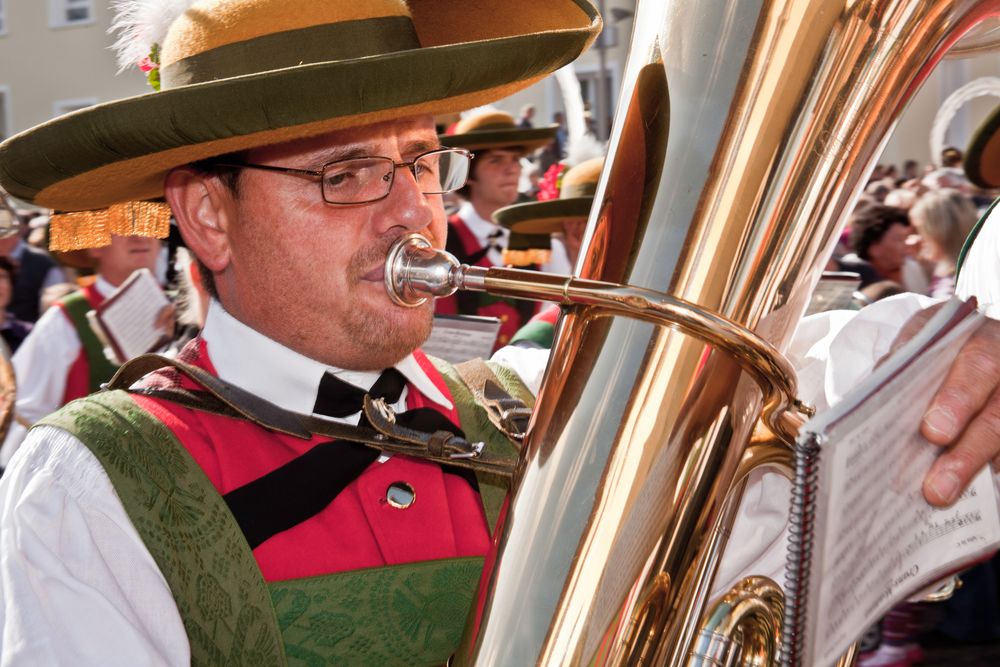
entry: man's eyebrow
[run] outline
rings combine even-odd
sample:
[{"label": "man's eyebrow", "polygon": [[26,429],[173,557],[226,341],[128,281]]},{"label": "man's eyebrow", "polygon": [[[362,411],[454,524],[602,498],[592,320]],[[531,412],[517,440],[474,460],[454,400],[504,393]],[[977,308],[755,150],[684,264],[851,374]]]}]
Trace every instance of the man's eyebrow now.
[{"label": "man's eyebrow", "polygon": [[316,156],[314,160],[309,162],[308,169],[318,171],[328,164],[342,160],[358,158],[371,156],[371,152],[363,146],[348,146],[341,149],[333,149]]},{"label": "man's eyebrow", "polygon": [[[370,149],[363,146],[347,146],[340,149],[332,149],[316,157],[306,168],[310,170],[318,171],[328,164],[343,160],[375,156]],[[403,147],[402,156],[415,156],[423,153],[441,148],[440,142],[435,139],[423,139],[409,142]]]},{"label": "man's eyebrow", "polygon": [[409,155],[417,155],[442,148],[441,143],[436,140],[424,139],[422,140],[417,140],[407,143],[402,151],[401,151],[404,156]]}]

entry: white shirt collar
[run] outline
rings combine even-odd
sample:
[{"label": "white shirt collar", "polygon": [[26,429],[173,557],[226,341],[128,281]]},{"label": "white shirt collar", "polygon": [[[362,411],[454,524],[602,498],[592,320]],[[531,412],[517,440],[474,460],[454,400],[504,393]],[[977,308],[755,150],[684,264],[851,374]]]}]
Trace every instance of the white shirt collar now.
[{"label": "white shirt collar", "polygon": [[491,220],[486,220],[480,216],[471,202],[464,201],[457,211],[458,216],[463,220],[468,228],[476,237],[480,241],[481,245],[485,245],[490,235],[498,231],[502,232],[502,245],[506,246],[509,230],[495,223]]},{"label": "white shirt collar", "polygon": [[96,290],[103,298],[107,298],[117,291],[118,288],[114,286],[102,276],[98,274],[93,285]]},{"label": "white shirt collar", "polygon": [[[342,380],[365,390],[370,389],[380,375],[380,371],[350,371],[328,366],[292,350],[252,329],[229,314],[218,301],[212,299],[201,336],[206,343],[209,357],[220,378],[252,393],[285,409],[304,414],[311,413],[315,403],[319,384],[325,372],[330,372]],[[445,409],[452,409],[452,404],[429,378],[411,353],[394,367],[425,396]],[[404,409],[408,388],[393,407],[398,410]],[[356,423],[358,419],[356,415],[343,421]]]}]

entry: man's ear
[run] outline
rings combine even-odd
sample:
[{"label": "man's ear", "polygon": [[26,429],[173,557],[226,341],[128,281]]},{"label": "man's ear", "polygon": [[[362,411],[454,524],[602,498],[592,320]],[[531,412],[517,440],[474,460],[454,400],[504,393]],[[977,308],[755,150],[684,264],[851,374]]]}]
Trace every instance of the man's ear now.
[{"label": "man's ear", "polygon": [[227,232],[232,210],[232,195],[217,175],[204,173],[187,167],[181,167],[170,172],[165,179],[165,196],[171,208],[181,234],[188,248],[213,273],[221,272],[230,264],[230,249]]}]

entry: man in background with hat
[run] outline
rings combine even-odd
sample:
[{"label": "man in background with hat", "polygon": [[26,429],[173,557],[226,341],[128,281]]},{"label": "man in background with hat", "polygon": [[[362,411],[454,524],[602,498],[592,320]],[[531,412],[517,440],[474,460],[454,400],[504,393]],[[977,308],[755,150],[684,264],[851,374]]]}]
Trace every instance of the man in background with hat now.
[{"label": "man in background with hat", "polygon": [[[34,429],[0,481],[3,661],[30,664],[283,664],[288,660],[352,664],[442,664],[454,652],[504,495],[501,480],[469,470],[315,433],[358,433],[377,413],[361,412],[364,399],[379,399],[418,433],[478,432],[474,401],[447,367],[437,368],[418,349],[430,331],[433,305],[405,309],[391,302],[381,279],[388,248],[405,233],[420,232],[441,248],[448,230],[441,196],[465,184],[469,153],[440,145],[432,118],[506,97],[571,61],[593,41],[601,25],[595,9],[581,0],[470,3],[463,0],[368,1],[204,0],[160,28],[143,22],[143,12],[163,9],[139,4],[119,16],[125,62],[141,62],[160,92],[82,110],[16,137],[0,146],[0,181],[43,206],[85,210],[165,194],[213,298],[202,334],[181,355],[182,366],[154,371],[126,393],[112,390],[72,403]],[[229,397],[230,408],[204,398],[211,387]],[[487,448],[513,447],[494,428]]]},{"label": "man in background with hat", "polygon": [[110,380],[117,367],[106,356],[104,346],[91,327],[86,313],[99,307],[134,271],[144,268],[154,271],[159,257],[160,243],[157,239],[141,236],[111,236],[109,245],[85,251],[91,260],[96,276],[94,282],[61,299],[41,317],[11,360],[17,377],[16,417],[7,434],[0,449],[0,467],[5,467],[25,436],[30,425],[69,402],[98,390],[101,384]]},{"label": "man in background with hat", "polygon": [[[565,249],[570,266],[576,265],[590,211],[604,162],[603,156],[584,161],[573,167],[561,169],[551,175],[553,183],[543,185],[538,201],[520,203],[498,209],[493,215],[494,221],[512,232],[535,238],[557,237]],[[527,322],[511,339],[511,344],[531,347],[552,348],[555,326],[560,310],[556,304],[549,304]]]},{"label": "man in background with hat", "polygon": [[[440,136],[442,144],[471,151],[475,155],[467,184],[458,193],[464,200],[458,211],[448,219],[448,234],[447,249],[463,263],[485,267],[505,265],[504,252],[508,246],[510,232],[493,221],[492,216],[498,209],[513,204],[517,199],[522,157],[552,141],[557,129],[556,125],[541,128],[519,127],[511,115],[500,111],[483,111],[464,118],[455,125],[454,132]],[[507,345],[514,333],[537,311],[534,303],[476,293],[459,293],[437,301],[436,313],[449,315],[460,314],[499,318],[501,323],[495,348]]]}]

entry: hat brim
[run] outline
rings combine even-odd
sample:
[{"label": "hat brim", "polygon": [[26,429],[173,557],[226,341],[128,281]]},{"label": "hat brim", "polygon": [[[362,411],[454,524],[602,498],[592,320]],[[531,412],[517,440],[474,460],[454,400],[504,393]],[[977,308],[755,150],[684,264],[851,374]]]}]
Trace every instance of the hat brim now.
[{"label": "hat brim", "polygon": [[963,166],[967,176],[972,182],[981,187],[988,189],[1000,188],[1000,106],[998,106],[986,119],[975,132],[966,152]]},{"label": "hat brim", "polygon": [[86,249],[79,249],[62,252],[53,252],[51,253],[58,263],[64,266],[76,269],[89,270],[94,270],[97,266],[97,262],[95,258],[91,256]]},{"label": "hat brim", "polygon": [[0,144],[0,182],[12,196],[46,207],[67,211],[98,209],[120,201],[150,199],[162,196],[164,176],[173,168],[213,156],[408,116],[454,112],[495,101],[526,87],[573,60],[595,37],[601,21],[591,6],[573,1],[569,3],[585,12],[589,24],[578,27],[428,47],[350,60],[311,64],[170,89],[82,109],[19,134]]},{"label": "hat brim", "polygon": [[442,144],[449,147],[467,149],[471,151],[492,149],[508,147],[521,147],[526,152],[531,152],[548,144],[555,138],[559,124],[538,128],[510,128],[476,131],[462,134],[450,135],[443,135],[439,137]]},{"label": "hat brim", "polygon": [[562,226],[564,222],[583,220],[588,219],[593,202],[593,197],[578,197],[516,204],[498,209],[493,215],[494,221],[514,232],[526,234],[549,234],[563,231]]}]

